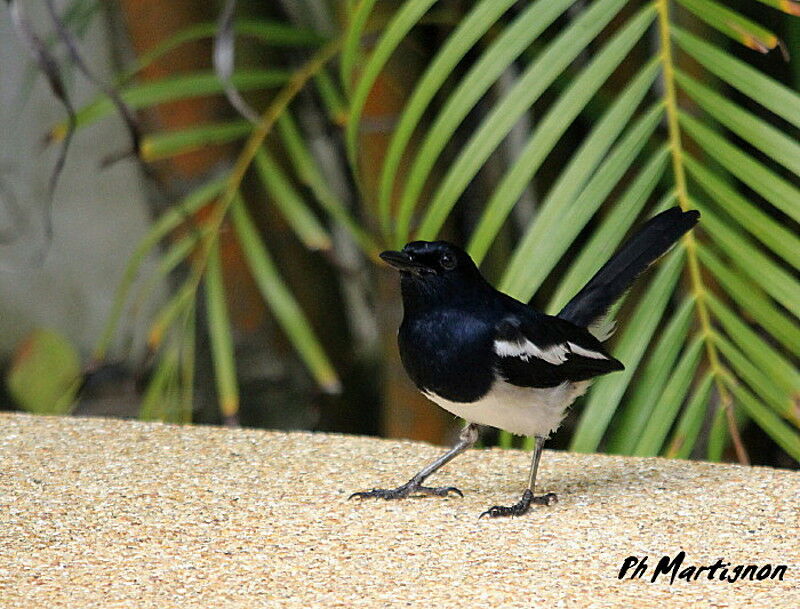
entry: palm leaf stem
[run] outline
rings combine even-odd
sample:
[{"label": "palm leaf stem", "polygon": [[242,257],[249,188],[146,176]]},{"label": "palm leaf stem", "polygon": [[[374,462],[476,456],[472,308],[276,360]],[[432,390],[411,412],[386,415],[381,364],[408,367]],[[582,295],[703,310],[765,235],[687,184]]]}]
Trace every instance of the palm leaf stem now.
[{"label": "palm leaf stem", "polygon": [[[294,73],[287,84],[276,96],[270,105],[265,109],[260,121],[254,128],[226,181],[225,185],[208,222],[209,230],[206,237],[201,241],[191,275],[179,293],[183,298],[177,299],[184,304],[196,293],[209,259],[210,254],[218,238],[222,224],[239,190],[240,184],[272,128],[294,98],[303,88],[308,81],[313,78],[338,51],[343,39],[338,37],[325,45]],[[157,346],[166,329],[174,320],[176,311],[168,310],[159,315],[150,331],[149,345]]]},{"label": "palm leaf stem", "polygon": [[[728,389],[723,381],[725,376],[730,374],[723,367],[713,339],[713,331],[707,306],[704,298],[706,290],[702,277],[697,252],[697,244],[695,234],[691,230],[683,238],[686,248],[687,262],[690,278],[690,288],[695,297],[697,314],[710,368],[714,377],[721,405],[724,409],[730,433],[739,462],[745,464],[750,462],[741,439],[731,406],[732,400]],[[675,79],[675,70],[672,49],[669,0],[657,0],[660,45],[663,68],[665,106],[673,168],[679,205],[686,211],[691,208],[683,162],[683,153]]]}]

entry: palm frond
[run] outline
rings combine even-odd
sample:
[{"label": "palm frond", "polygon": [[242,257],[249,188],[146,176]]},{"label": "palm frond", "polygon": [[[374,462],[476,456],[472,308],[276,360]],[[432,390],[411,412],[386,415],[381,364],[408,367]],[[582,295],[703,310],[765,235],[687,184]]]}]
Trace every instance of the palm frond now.
[{"label": "palm frond", "polygon": [[[800,192],[786,172],[800,176],[800,146],[795,133],[781,127],[780,119],[800,126],[800,95],[736,58],[712,37],[702,40],[673,24],[675,7],[665,0],[647,3],[638,11],[628,10],[634,2],[595,0],[566,20],[550,40],[541,36],[571,3],[536,1],[512,18],[504,14],[505,5],[477,4],[435,53],[412,92],[388,148],[377,193],[381,232],[396,246],[414,238],[431,240],[439,235],[463,194],[513,127],[547,91],[552,100],[480,212],[469,240],[469,251],[480,262],[499,239],[515,205],[575,119],[588,124],[587,135],[562,166],[514,248],[498,287],[519,299],[529,300],[567,260],[548,309],[555,313],[607,257],[641,213],[651,213],[660,198],[703,211],[700,229],[686,237],[654,274],[615,341],[614,352],[627,366],[624,372],[599,380],[588,396],[570,446],[590,452],[603,446],[620,453],[690,455],[707,409],[715,409],[711,455],[720,455],[725,443],[732,441],[741,460],[746,458],[737,427],[750,417],[796,458],[799,439],[796,406],[800,390],[797,368],[800,283],[796,278]],[[400,5],[392,20],[392,31],[364,61],[360,79],[353,37],[347,72],[355,111],[347,128],[349,157],[355,169],[361,169],[357,148],[360,111],[380,71],[430,3],[408,1]],[[764,53],[782,44],[769,29],[713,0],[680,0],[681,7],[737,42]],[[469,112],[527,46],[529,58],[514,85],[490,106],[451,161],[441,156]],[[596,99],[604,86],[634,48],[641,49],[651,28],[658,32],[651,59],[640,66],[598,115]],[[708,71],[703,80],[677,62],[678,47]],[[490,45],[482,45],[479,13],[496,28]],[[734,87],[764,109],[745,108],[725,87]],[[565,71],[589,47],[592,55],[580,70]],[[471,50],[474,59],[455,77],[449,74]],[[398,170],[404,158],[411,165],[401,182]],[[793,14],[796,5],[768,3]]]},{"label": "palm frond", "polygon": [[[715,0],[594,0],[570,11],[574,0],[538,0],[521,7],[511,0],[478,0],[465,9],[410,87],[383,155],[376,157],[363,147],[364,118],[380,78],[436,5],[436,0],[405,0],[376,11],[376,0],[343,3],[345,29],[333,41],[302,29],[275,29],[276,24],[239,22],[238,31],[275,45],[307,46],[317,51],[299,70],[237,68],[231,82],[241,92],[279,88],[257,126],[241,121],[196,126],[183,132],[149,134],[141,146],[146,160],[166,158],[200,146],[247,138],[234,167],[222,180],[200,190],[157,222],[131,260],[96,356],[105,354],[143,257],[188,216],[207,204],[212,213],[197,234],[168,248],[161,273],[191,257],[191,275],[156,317],[150,345],[164,349],[164,359],[146,403],[150,408],[163,395],[181,405],[182,353],[169,339],[170,328],[189,328],[198,285],[205,277],[209,311],[219,334],[214,340],[221,394],[234,395],[231,348],[222,338],[226,326],[215,252],[218,231],[230,213],[240,245],[262,294],[319,385],[332,390],[339,384],[336,374],[238,197],[240,183],[251,169],[294,233],[310,249],[329,249],[333,226],[341,227],[368,256],[412,239],[436,239],[459,210],[459,201],[525,117],[533,126],[493,184],[468,233],[468,249],[478,262],[512,244],[499,287],[524,301],[539,293],[549,312],[557,312],[616,248],[634,224],[668,204],[702,210],[702,220],[627,299],[624,320],[611,348],[627,370],[598,380],[586,399],[570,445],[577,450],[688,457],[696,452],[704,420],[712,420],[705,454],[719,459],[731,442],[741,460],[747,457],[738,429],[753,420],[789,454],[800,460],[800,371],[800,313],[799,162],[800,94],[738,58],[726,45],[742,45],[763,52],[782,47],[779,38],[762,24]],[[358,212],[348,208],[324,177],[289,106],[301,87],[314,81],[330,121],[344,121],[343,150],[364,200]],[[146,84],[124,82],[120,95],[132,108],[223,91],[223,84],[214,73],[197,73]],[[202,24],[151,50],[126,77],[183,41],[214,33]],[[537,209],[523,226],[510,222],[517,202],[535,180]],[[79,127],[110,114],[114,106],[100,97],[77,111]],[[781,0],[758,0],[764,4],[797,16],[799,3]],[[339,54],[339,83],[328,75],[326,63]],[[511,86],[496,86],[508,74],[516,74]],[[364,37],[375,34],[375,43],[364,53]],[[703,39],[688,29],[709,26]],[[273,157],[274,144],[286,155],[280,162]],[[57,125],[50,138],[57,139],[65,128]]]}]

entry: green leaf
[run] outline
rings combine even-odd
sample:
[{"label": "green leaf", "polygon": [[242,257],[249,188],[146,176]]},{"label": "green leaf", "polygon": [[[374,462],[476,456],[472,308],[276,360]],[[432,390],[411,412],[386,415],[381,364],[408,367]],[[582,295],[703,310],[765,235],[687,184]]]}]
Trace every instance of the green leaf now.
[{"label": "green leaf", "polygon": [[756,0],[762,3],[775,8],[790,15],[800,16],[800,4],[795,0]]},{"label": "green leaf", "polygon": [[180,346],[180,372],[181,376],[180,383],[181,387],[180,408],[178,422],[186,424],[192,421],[194,399],[194,387],[196,352],[196,307],[192,306],[187,314],[186,321]]},{"label": "green leaf", "polygon": [[[120,92],[121,99],[132,109],[140,109],[171,101],[214,95],[224,92],[224,87],[214,72],[194,72],[166,77],[155,81],[132,85],[125,88]],[[245,91],[271,88],[286,84],[290,76],[288,72],[280,70],[251,70],[237,70],[230,80],[239,91]],[[115,111],[112,101],[106,97],[99,97],[76,112],[76,126],[81,127],[91,124]],[[67,123],[61,123],[51,130],[50,138],[54,140],[62,139],[66,131]]]},{"label": "green leaf", "polygon": [[707,410],[708,400],[710,396],[714,375],[709,371],[699,383],[679,420],[672,438],[664,455],[671,458],[688,459],[695,445],[704,421]]},{"label": "green leaf", "polygon": [[178,374],[179,366],[179,348],[175,345],[171,345],[160,358],[141,401],[139,413],[139,418],[146,421],[157,420],[168,420],[171,411],[175,405],[173,401],[173,395],[170,388]]},{"label": "green leaf", "polygon": [[339,380],[323,349],[313,332],[309,323],[289,289],[280,276],[241,200],[237,199],[232,206],[231,213],[239,242],[259,290],[294,347],[323,391],[334,393],[340,391]]},{"label": "green leaf", "polygon": [[167,332],[177,320],[189,310],[193,305],[196,289],[196,285],[190,278],[171,296],[165,305],[163,305],[157,314],[148,334],[148,347],[152,352],[160,348]]},{"label": "green leaf", "polygon": [[[585,140],[542,203],[535,221],[530,225],[515,250],[501,281],[501,289],[522,300],[530,299],[566,250],[631,165],[645,145],[663,117],[663,106],[659,104],[650,108],[630,128],[609,154],[609,149],[628,122],[650,86],[650,80],[636,80],[618,99]],[[530,260],[536,260],[536,266],[530,265]],[[591,175],[602,161],[600,168]]]},{"label": "green leaf", "polygon": [[327,70],[323,68],[319,72],[315,77],[315,84],[321,99],[327,110],[329,119],[335,124],[340,125],[345,125],[347,118],[347,113],[346,104],[342,95]]},{"label": "green leaf", "polygon": [[[540,0],[527,7],[497,38],[477,60],[446,100],[416,153],[403,189],[397,214],[396,237],[399,243],[407,239],[415,205],[430,173],[440,154],[452,139],[459,125],[492,85],[524,50],[571,4],[572,0]],[[505,104],[510,103],[510,96],[506,96]]]},{"label": "green leaf", "polygon": [[634,451],[634,455],[643,456],[653,456],[659,453],[663,444],[679,413],[680,409],[691,383],[705,343],[703,335],[697,335],[684,352],[679,362],[673,371],[669,380],[664,387],[659,399],[652,411],[652,415],[648,420]]},{"label": "green leaf", "polygon": [[[346,146],[349,159],[354,172],[358,173],[356,154],[357,135],[362,113],[368,96],[381,71],[389,58],[411,29],[437,0],[407,0],[400,7],[386,27],[383,32],[361,73],[351,97],[350,112],[345,133]],[[346,85],[349,79],[345,79]]]},{"label": "green leaf", "polygon": [[626,323],[623,331],[614,349],[615,356],[626,365],[625,370],[602,378],[597,381],[586,403],[570,445],[570,449],[580,452],[592,452],[596,451],[617,408],[659,324],[679,278],[685,257],[685,249],[679,245],[661,263],[656,275],[649,285],[645,294]]},{"label": "green leaf", "polygon": [[358,5],[352,10],[347,11],[353,15],[348,24],[346,35],[343,45],[340,62],[341,80],[346,93],[350,96],[352,93],[353,74],[360,45],[362,36],[365,30],[370,15],[376,0],[359,0]]},{"label": "green leaf", "polygon": [[218,241],[215,241],[209,254],[208,264],[205,278],[207,319],[213,365],[220,411],[224,420],[229,421],[237,419],[239,408],[239,395],[231,327],[228,315]]},{"label": "green leaf", "polygon": [[790,274],[769,258],[761,253],[743,234],[721,220],[714,214],[706,208],[703,218],[703,228],[713,239],[716,244],[721,248],[735,261],[737,266],[774,298],[796,316],[800,317],[800,283]]},{"label": "green leaf", "polygon": [[388,237],[391,232],[391,198],[395,179],[403,153],[425,110],[462,58],[516,0],[480,0],[461,21],[458,26],[448,37],[446,42],[438,52],[420,79],[405,106],[390,141],[381,172],[378,199],[379,218],[384,235]]},{"label": "green leaf", "polygon": [[150,251],[165,237],[198,210],[207,204],[221,192],[225,184],[225,178],[209,181],[188,195],[181,201],[164,212],[159,219],[155,221],[129,258],[118,287],[115,292],[111,310],[100,339],[93,353],[93,359],[98,362],[104,358],[120,320],[126,301],[140,268]]},{"label": "green leaf", "polygon": [[[736,220],[737,224],[748,231],[784,260],[800,270],[800,241],[794,232],[785,227],[738,193],[722,179],[686,153],[683,158],[684,165],[704,191],[716,202],[719,207]],[[694,202],[701,210],[707,208],[702,199],[698,197]]]},{"label": "green leaf", "polygon": [[275,161],[263,145],[255,155],[255,167],[264,187],[283,216],[306,247],[312,250],[327,250],[331,248],[331,238],[290,182],[279,165]]},{"label": "green leaf", "polygon": [[747,184],[776,207],[795,220],[800,222],[800,191],[782,178],[697,120],[684,112],[679,112],[680,124],[685,130],[706,152],[740,180]]},{"label": "green leaf", "polygon": [[[511,130],[519,119],[574,59],[584,50],[586,46],[609,23],[624,4],[626,0],[598,0],[585,10],[544,49],[500,102],[495,105],[450,166],[434,194],[421,222],[417,238],[427,240],[434,238],[458,199],[491,154]],[[407,232],[404,217],[398,216],[398,236],[403,237]],[[411,181],[411,176],[401,201],[401,212]]]},{"label": "green leaf", "polygon": [[778,45],[778,39],[775,34],[743,16],[737,12],[729,9],[711,0],[678,0],[678,2],[712,27],[747,47],[765,54]]},{"label": "green leaf", "polygon": [[785,392],[790,394],[796,392],[800,384],[800,373],[790,362],[774,349],[759,336],[736,314],[710,292],[705,294],[705,299],[710,309],[732,340],[750,360],[755,365],[761,370],[769,375]]},{"label": "green leaf", "polygon": [[143,160],[151,162],[168,158],[214,145],[220,145],[242,139],[251,133],[252,125],[246,120],[236,120],[228,122],[204,125],[183,129],[163,132],[146,136],[142,139],[141,152]]},{"label": "green leaf", "polygon": [[714,340],[721,353],[731,365],[737,376],[746,382],[760,397],[767,404],[783,417],[792,422],[796,427],[800,427],[800,415],[796,409],[794,397],[783,392],[776,384],[772,382],[768,375],[761,371],[730,342],[723,336],[716,334]]},{"label": "green leaf", "polygon": [[[237,35],[251,37],[273,47],[313,47],[324,43],[327,39],[317,32],[275,21],[242,18],[235,20],[234,29]],[[130,68],[124,71],[122,75],[117,79],[118,83],[126,81],[145,68],[160,58],[186,43],[205,38],[213,38],[217,33],[219,24],[215,22],[194,24],[177,32],[140,55]]]},{"label": "green leaf", "polygon": [[6,375],[6,385],[13,400],[19,407],[31,413],[48,415],[65,414],[71,410],[82,380],[82,375],[78,353],[68,339],[55,331],[44,329],[36,329],[18,345],[13,355],[11,365]]},{"label": "green leaf", "polygon": [[377,253],[379,248],[368,232],[353,219],[346,206],[329,185],[319,168],[317,162],[311,154],[293,118],[289,112],[284,112],[278,120],[277,126],[289,159],[298,178],[307,185],[320,205],[329,215],[333,220],[343,227],[362,248],[368,254]]},{"label": "green leaf", "polygon": [[731,297],[742,311],[747,311],[750,318],[755,321],[770,334],[776,340],[780,342],[790,351],[796,355],[800,356],[800,329],[794,319],[786,316],[756,289],[749,283],[742,281],[742,277],[729,266],[724,264],[710,249],[704,246],[699,246],[697,250],[698,258],[713,275],[720,285]]},{"label": "green leaf", "polygon": [[720,401],[717,405],[713,413],[711,428],[708,432],[708,437],[706,451],[706,460],[713,462],[721,462],[726,448],[730,439],[730,432],[725,407]]},{"label": "green leaf", "polygon": [[196,249],[201,238],[207,238],[208,234],[208,230],[197,227],[192,227],[187,234],[169,244],[159,259],[157,271],[153,276],[157,279],[163,279],[189,257],[190,254]]},{"label": "green leaf", "polygon": [[430,173],[442,151],[452,139],[459,125],[492,85],[525,49],[564,11],[572,4],[574,0],[539,0],[526,8],[497,38],[481,55],[446,100],[417,151],[403,189],[398,209],[395,235],[399,245],[407,239],[414,208]]},{"label": "green leaf", "polygon": [[769,110],[800,128],[800,98],[795,91],[781,84],[721,49],[700,39],[672,24],[671,29],[673,38],[683,50],[711,72],[732,86],[762,105]]},{"label": "green leaf", "polygon": [[153,295],[157,286],[166,279],[168,275],[182,263],[197,249],[199,240],[208,237],[208,230],[200,230],[194,228],[184,236],[169,244],[159,259],[157,269],[136,292],[136,297],[130,307],[128,322],[128,326],[135,326],[137,317],[140,312]]},{"label": "green leaf", "polygon": [[669,148],[665,145],[653,154],[627,189],[614,204],[612,208],[566,272],[550,301],[548,308],[548,314],[557,314],[567,303],[594,275],[613,254],[647,202],[662,176],[669,158]]},{"label": "green leaf", "polygon": [[683,72],[675,69],[676,80],[691,98],[699,104],[708,114],[752,145],[796,174],[800,176],[800,144],[763,120],[750,113]]},{"label": "green leaf", "polygon": [[513,448],[513,443],[514,441],[513,434],[504,430],[500,430],[500,432],[498,435],[498,446],[503,449],[509,449]]},{"label": "green leaf", "polygon": [[[731,404],[727,408],[723,402],[719,402],[713,413],[711,426],[707,434],[706,460],[713,462],[721,462],[732,438],[731,428],[732,423],[736,425],[737,434],[741,435],[741,431],[750,420],[746,411],[741,408],[731,396],[726,399]],[[726,390],[721,381],[717,385],[718,390]],[[722,371],[724,376],[728,371]]]},{"label": "green leaf", "polygon": [[[513,207],[546,157],[572,122],[584,108],[600,87],[628,54],[655,18],[655,8],[651,5],[642,10],[611,38],[574,80],[540,122],[512,166],[507,172],[484,208],[478,224],[471,237],[468,249],[476,263],[480,263]],[[653,81],[659,69],[659,63],[653,59],[643,70],[640,79]]]},{"label": "green leaf", "polygon": [[609,440],[607,448],[609,452],[624,454],[632,454],[641,438],[648,421],[655,411],[656,406],[686,340],[695,310],[696,302],[691,298],[686,298],[659,336],[656,346],[652,350],[642,371],[638,374],[639,380],[635,385],[621,415],[619,423],[615,425],[615,432]]},{"label": "green leaf", "polygon": [[800,462],[800,435],[784,423],[780,418],[767,408],[747,390],[730,377],[725,378],[726,383],[740,405],[744,408],[749,416],[782,448],[794,459]]}]

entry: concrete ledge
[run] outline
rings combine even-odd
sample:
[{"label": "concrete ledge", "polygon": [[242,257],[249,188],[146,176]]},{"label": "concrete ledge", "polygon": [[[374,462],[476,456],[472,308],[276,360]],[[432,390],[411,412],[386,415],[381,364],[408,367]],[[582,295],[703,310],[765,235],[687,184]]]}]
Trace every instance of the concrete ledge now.
[{"label": "concrete ledge", "polygon": [[[559,492],[560,503],[515,520],[476,519],[489,505],[516,501],[527,472],[528,454],[515,451],[470,451],[445,469],[437,480],[462,488],[465,498],[347,502],[351,491],[399,484],[441,449],[427,445],[357,437],[174,426],[108,420],[0,415],[0,607],[99,607],[384,607],[388,606],[463,607],[800,607],[800,474],[795,472],[675,461],[546,452],[540,473],[543,489]],[[719,557],[731,564],[788,565],[783,581],[676,580],[671,586],[667,575],[652,583],[649,577],[662,555],[673,555],[686,551],[684,566],[712,566]],[[648,556],[649,571],[642,579],[616,579],[623,562],[629,555]]]}]

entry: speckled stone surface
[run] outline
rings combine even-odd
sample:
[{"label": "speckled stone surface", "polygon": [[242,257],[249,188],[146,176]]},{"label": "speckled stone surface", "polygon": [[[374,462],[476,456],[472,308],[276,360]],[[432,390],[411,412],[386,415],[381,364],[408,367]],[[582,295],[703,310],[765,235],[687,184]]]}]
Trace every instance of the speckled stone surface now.
[{"label": "speckled stone surface", "polygon": [[[462,488],[465,498],[347,501],[351,491],[400,484],[442,449],[428,445],[358,437],[175,426],[95,419],[37,417],[0,414],[0,608],[48,608],[382,607],[699,607],[800,608],[800,476],[797,472],[673,461],[545,452],[540,473],[543,490],[559,492],[560,503],[517,519],[495,520],[476,518],[490,504],[516,502],[527,474],[528,453],[474,449],[447,466],[434,481]],[[661,556],[686,551],[685,565],[711,565],[719,558],[734,564],[788,564],[784,581],[682,581],[616,578],[627,556],[649,556],[650,573]]]}]

